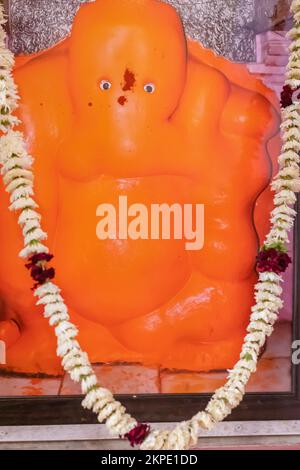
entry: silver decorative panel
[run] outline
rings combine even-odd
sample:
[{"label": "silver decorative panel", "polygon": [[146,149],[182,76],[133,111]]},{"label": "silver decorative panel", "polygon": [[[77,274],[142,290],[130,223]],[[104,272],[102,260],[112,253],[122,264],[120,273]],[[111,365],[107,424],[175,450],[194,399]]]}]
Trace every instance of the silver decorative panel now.
[{"label": "silver decorative panel", "polygon": [[[173,5],[181,15],[184,23],[187,35],[220,54],[232,60],[243,62],[255,61],[255,34],[274,25],[278,13],[284,15],[290,0],[164,0],[169,4]],[[49,47],[62,39],[69,34],[73,18],[81,4],[91,0],[8,0],[10,19],[10,48],[16,53],[32,53]]]}]

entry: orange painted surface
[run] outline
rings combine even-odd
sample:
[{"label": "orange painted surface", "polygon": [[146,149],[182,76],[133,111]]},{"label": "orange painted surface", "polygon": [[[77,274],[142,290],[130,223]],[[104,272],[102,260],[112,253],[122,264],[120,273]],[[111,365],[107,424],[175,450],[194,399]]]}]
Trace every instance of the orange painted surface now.
[{"label": "orange painted surface", "polygon": [[[271,161],[266,149],[276,151],[279,121],[271,93],[246,72],[246,67],[218,58],[195,43],[187,43],[180,20],[174,9],[158,1],[100,0],[82,7],[75,20],[71,37],[58,46],[35,57],[18,59],[15,76],[22,97],[19,112],[30,151],[35,157],[36,195],[48,234],[50,250],[54,253],[57,278],[71,312],[72,319],[79,328],[82,348],[90,353],[92,362],[139,362],[173,368],[193,370],[221,369],[231,367],[238,356],[253,299],[254,266],[258,245],[257,233],[265,234],[270,204],[270,192],[263,193],[271,178]],[[22,237],[14,215],[7,210],[8,198],[1,185],[0,194],[0,238],[0,293],[3,300],[2,314],[4,321],[13,317],[20,327],[20,337],[7,351],[8,369],[16,371],[58,373],[60,369],[55,353],[55,337],[32,299],[31,282],[18,253],[22,246]],[[127,195],[129,203],[205,203],[205,246],[201,252],[187,252],[183,240],[122,240],[100,241],[96,236],[96,207],[103,202],[117,204],[119,195]],[[145,93],[144,86],[149,83],[156,84],[154,94]],[[100,84],[104,80],[111,82],[111,89],[102,90]]]}]

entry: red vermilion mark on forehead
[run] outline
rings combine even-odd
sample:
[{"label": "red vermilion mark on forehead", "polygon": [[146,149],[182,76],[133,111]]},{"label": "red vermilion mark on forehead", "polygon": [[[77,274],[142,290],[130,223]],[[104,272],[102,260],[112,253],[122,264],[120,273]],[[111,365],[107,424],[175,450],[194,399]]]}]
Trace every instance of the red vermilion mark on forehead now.
[{"label": "red vermilion mark on forehead", "polygon": [[128,69],[126,69],[124,75],[124,82],[123,91],[131,91],[134,86],[136,81],[134,73],[132,72]]},{"label": "red vermilion mark on forehead", "polygon": [[126,97],[124,96],[120,96],[118,99],[118,103],[123,106],[124,106],[127,101]]}]

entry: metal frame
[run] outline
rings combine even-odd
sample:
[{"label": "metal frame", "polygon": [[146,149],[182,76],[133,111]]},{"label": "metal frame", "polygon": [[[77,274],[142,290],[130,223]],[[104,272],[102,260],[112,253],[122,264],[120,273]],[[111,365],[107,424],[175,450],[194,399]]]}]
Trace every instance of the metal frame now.
[{"label": "metal frame", "polygon": [[[108,440],[115,441],[120,438],[110,436],[105,425],[97,424],[93,425],[80,425],[26,426],[7,426],[0,428],[0,443],[32,442],[71,441],[91,441]],[[250,437],[252,436],[259,437],[270,436],[268,437],[285,436],[297,436],[300,443],[300,421],[276,421],[244,422],[239,421],[237,422],[225,422],[221,423],[211,431],[201,431],[201,438],[217,438]],[[163,429],[176,425],[176,423],[163,423],[153,423],[153,427],[157,429]]]}]

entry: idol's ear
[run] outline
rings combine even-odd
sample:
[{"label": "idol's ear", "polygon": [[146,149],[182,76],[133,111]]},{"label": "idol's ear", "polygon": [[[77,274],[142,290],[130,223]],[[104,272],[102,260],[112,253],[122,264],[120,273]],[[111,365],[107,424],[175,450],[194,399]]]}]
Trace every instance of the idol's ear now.
[{"label": "idol's ear", "polygon": [[233,85],[229,100],[226,104],[221,121],[221,127],[224,132],[231,134],[237,134],[244,135],[257,139],[261,142],[266,141],[278,133],[280,121],[279,115],[271,103],[263,95]]},{"label": "idol's ear", "polygon": [[56,45],[46,50],[43,50],[36,53],[24,55],[16,55],[15,60],[15,65],[14,70],[16,71],[22,68],[22,67],[39,58],[49,51],[55,55],[59,56],[68,54],[69,48],[69,38],[66,38]]},{"label": "idol's ear", "polygon": [[181,99],[180,105],[173,116],[172,121],[175,125],[179,124],[188,131],[189,137],[195,136],[195,138],[200,140],[203,136],[203,129],[206,134],[208,130],[217,132],[222,113],[230,93],[230,84],[228,79],[218,70],[201,62],[196,59],[190,58],[188,63],[186,84],[184,92]]}]

